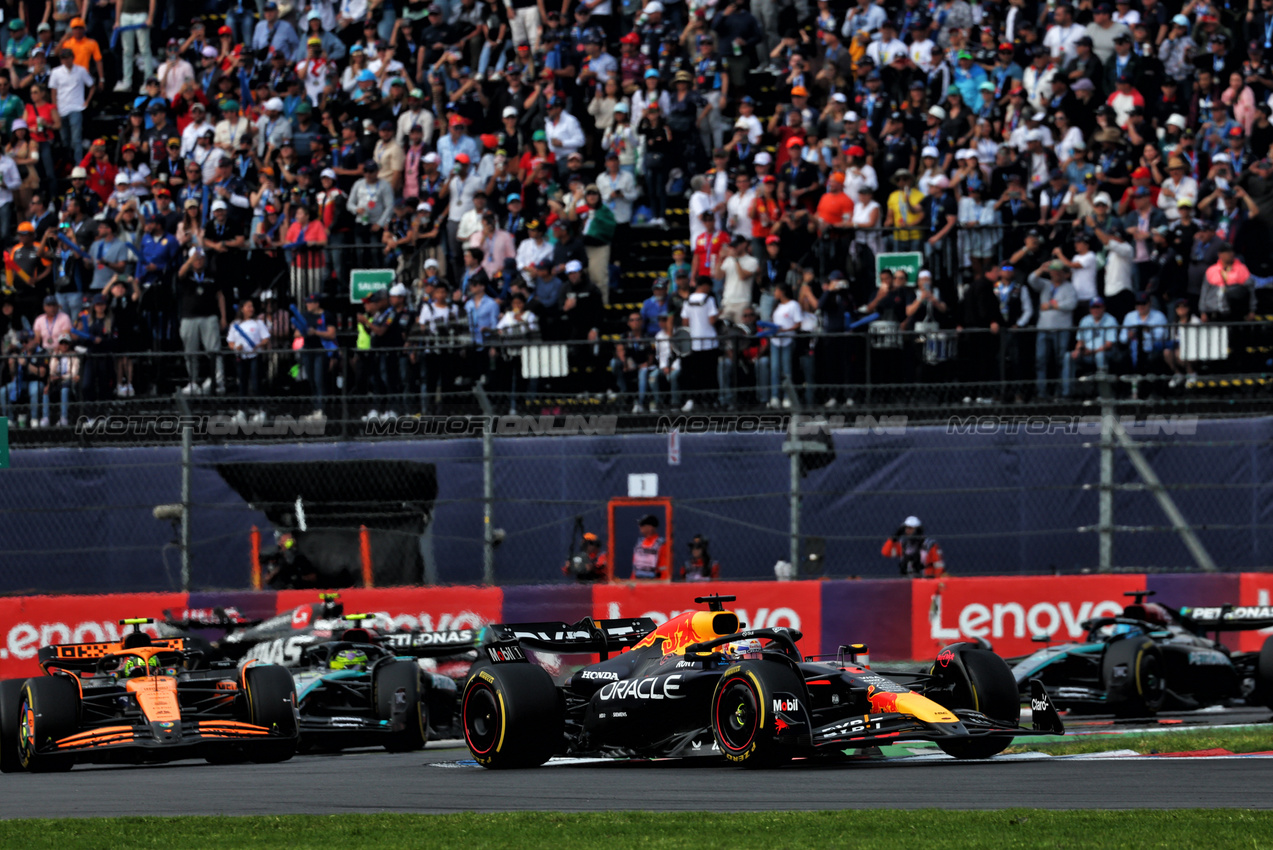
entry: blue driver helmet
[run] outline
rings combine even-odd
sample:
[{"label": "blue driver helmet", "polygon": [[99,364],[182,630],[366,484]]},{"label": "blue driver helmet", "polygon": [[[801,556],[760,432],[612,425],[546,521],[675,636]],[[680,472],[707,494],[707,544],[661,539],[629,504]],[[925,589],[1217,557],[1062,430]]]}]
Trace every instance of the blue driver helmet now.
[{"label": "blue driver helmet", "polygon": [[359,668],[365,668],[368,663],[368,656],[364,651],[356,649],[340,650],[329,662],[329,667],[334,670],[341,670]]}]

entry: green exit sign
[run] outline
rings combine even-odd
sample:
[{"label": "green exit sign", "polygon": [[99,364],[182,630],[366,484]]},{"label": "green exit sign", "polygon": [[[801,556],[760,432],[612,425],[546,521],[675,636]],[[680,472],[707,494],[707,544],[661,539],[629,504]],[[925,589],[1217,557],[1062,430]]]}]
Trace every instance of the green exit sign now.
[{"label": "green exit sign", "polygon": [[391,269],[365,269],[350,271],[350,303],[360,303],[362,299],[378,290],[390,288],[394,284],[395,272]]}]

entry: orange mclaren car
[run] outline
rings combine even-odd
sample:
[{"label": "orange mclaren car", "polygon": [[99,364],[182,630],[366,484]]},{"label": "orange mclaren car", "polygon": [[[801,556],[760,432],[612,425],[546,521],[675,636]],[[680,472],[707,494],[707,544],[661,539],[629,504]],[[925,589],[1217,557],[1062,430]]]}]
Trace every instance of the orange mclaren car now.
[{"label": "orange mclaren car", "polygon": [[185,638],[155,639],[140,630],[149,619],[121,620],[135,629],[118,642],[53,645],[38,651],[43,676],[0,681],[0,772],[68,770],[77,763],[153,763],[199,757],[215,763],[238,761],[275,762],[289,759],[297,751],[298,725],[293,678],[283,666],[252,664],[239,668],[231,662],[207,663],[202,653],[190,647]]}]

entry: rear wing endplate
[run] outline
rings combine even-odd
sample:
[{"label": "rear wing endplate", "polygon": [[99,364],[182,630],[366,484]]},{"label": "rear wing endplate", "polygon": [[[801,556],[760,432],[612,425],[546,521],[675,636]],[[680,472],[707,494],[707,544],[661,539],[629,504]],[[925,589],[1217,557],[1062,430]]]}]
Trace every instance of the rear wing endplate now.
[{"label": "rear wing endplate", "polygon": [[1185,624],[1208,631],[1240,631],[1273,628],[1273,606],[1240,606],[1225,605],[1208,607],[1186,607],[1179,609],[1179,616]]}]

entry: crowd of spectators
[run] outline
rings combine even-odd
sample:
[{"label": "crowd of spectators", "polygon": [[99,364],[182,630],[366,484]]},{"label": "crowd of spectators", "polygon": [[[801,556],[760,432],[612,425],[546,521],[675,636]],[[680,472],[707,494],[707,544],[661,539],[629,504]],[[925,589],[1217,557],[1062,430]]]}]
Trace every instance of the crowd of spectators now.
[{"label": "crowd of spectators", "polygon": [[[268,395],[289,380],[312,393],[316,417],[338,379],[390,406],[429,409],[448,388],[488,382],[517,399],[538,389],[522,377],[521,346],[533,340],[576,343],[570,358],[593,392],[621,393],[639,411],[660,405],[846,403],[860,381],[1012,381],[1016,396],[1069,395],[1079,370],[1162,372],[1177,386],[1194,373],[1179,351],[1180,325],[1249,320],[1268,309],[1273,215],[1273,0],[1223,5],[1213,0],[1054,3],[947,0],[771,0],[621,4],[616,0],[245,0],[210,0],[194,5],[148,0],[26,0],[9,8],[0,42],[0,240],[5,244],[3,405],[29,403],[31,424],[50,425],[50,400],[92,402],[165,389],[159,373],[135,374],[141,352],[185,351],[175,382],[186,394]],[[666,240],[688,206],[688,232],[615,341],[605,308],[635,295],[624,265]],[[352,269],[392,268],[395,285],[367,295],[360,311],[342,310]],[[879,271],[880,254],[917,252],[919,275]],[[879,351],[865,374],[861,347]]]}]

